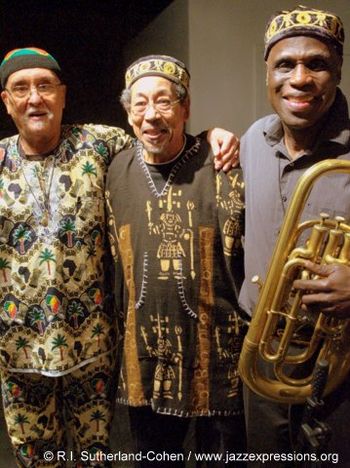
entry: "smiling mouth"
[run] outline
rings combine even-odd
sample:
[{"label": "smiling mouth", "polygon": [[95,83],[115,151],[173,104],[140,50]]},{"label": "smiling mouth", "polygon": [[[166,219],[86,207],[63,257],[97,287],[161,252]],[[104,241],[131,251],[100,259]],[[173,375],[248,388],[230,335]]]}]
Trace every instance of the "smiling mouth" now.
[{"label": "smiling mouth", "polygon": [[29,114],[29,116],[28,116],[30,120],[40,120],[46,117],[47,114],[46,113],[42,113],[42,114],[37,113],[35,114]]},{"label": "smiling mouth", "polygon": [[27,114],[29,118],[36,117],[42,117],[47,115],[48,113],[47,111],[43,110],[36,110],[32,111],[29,111]]},{"label": "smiling mouth", "polygon": [[149,129],[143,130],[143,135],[151,139],[157,139],[162,136],[168,133],[166,129],[160,128],[158,129]]},{"label": "smiling mouth", "polygon": [[318,98],[314,96],[285,96],[284,99],[289,107],[292,109],[297,110],[306,110],[308,109],[318,101]]}]

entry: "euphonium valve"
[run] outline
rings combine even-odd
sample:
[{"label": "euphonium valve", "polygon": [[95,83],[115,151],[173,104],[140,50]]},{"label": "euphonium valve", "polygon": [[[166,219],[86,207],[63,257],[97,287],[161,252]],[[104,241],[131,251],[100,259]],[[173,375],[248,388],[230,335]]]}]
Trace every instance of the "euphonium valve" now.
[{"label": "euphonium valve", "polygon": [[[306,260],[321,264],[339,264],[350,265],[350,227],[340,215],[331,220],[328,214],[321,213],[320,218],[300,222],[302,212],[314,183],[324,174],[341,173],[350,173],[350,161],[336,160],[325,160],[309,168],[299,180],[292,197],[279,235],[264,284],[259,279],[260,295],[242,350],[239,365],[240,374],[243,380],[253,391],[266,398],[287,403],[301,403],[311,396],[312,388],[312,370],[308,373],[296,373],[302,377],[289,376],[288,364],[292,364],[294,369],[299,367],[304,369],[324,359],[329,362],[329,371],[325,394],[335,389],[345,378],[350,368],[350,319],[338,319],[322,313],[310,314],[302,310],[301,303],[302,292],[293,290],[292,286],[295,279],[316,278],[307,269],[305,264]],[[260,359],[267,361],[273,369],[273,378],[264,374],[262,369],[266,367],[257,365]]]}]

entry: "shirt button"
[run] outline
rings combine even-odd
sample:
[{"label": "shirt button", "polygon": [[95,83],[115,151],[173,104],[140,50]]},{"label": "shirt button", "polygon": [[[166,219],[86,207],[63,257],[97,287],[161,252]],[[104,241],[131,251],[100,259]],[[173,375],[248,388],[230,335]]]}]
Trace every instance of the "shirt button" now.
[{"label": "shirt button", "polygon": [[287,196],[283,195],[285,196],[282,196],[282,201],[285,202],[287,201]]}]

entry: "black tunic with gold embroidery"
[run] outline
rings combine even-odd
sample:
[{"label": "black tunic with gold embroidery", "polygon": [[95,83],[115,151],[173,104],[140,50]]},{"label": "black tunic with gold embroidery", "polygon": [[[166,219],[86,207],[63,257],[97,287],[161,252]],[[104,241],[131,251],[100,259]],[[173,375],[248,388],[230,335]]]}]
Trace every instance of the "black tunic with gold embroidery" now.
[{"label": "black tunic with gold embroidery", "polygon": [[164,165],[149,166],[143,160],[141,143],[133,150],[123,152],[111,165],[107,182],[107,196],[110,213],[109,221],[112,246],[116,260],[117,284],[120,289],[119,304],[123,319],[123,343],[121,368],[118,391],[118,401],[133,406],[151,405],[155,411],[181,416],[213,415],[217,414],[226,415],[238,413],[242,407],[241,388],[237,366],[244,330],[237,303],[237,291],[241,284],[242,277],[243,187],[240,169],[233,170],[228,174],[215,171],[207,143],[188,136],[185,149],[174,162]]}]

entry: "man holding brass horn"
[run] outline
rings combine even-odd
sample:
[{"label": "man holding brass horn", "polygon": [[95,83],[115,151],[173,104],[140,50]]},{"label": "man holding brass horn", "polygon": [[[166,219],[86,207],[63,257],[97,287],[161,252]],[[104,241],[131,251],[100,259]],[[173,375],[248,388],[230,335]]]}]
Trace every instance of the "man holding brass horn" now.
[{"label": "man holding brass horn", "polygon": [[[323,160],[350,160],[350,126],[346,99],[338,87],[341,77],[344,35],[341,19],[331,13],[299,6],[295,10],[279,12],[270,19],[265,34],[265,57],[267,68],[266,82],[269,100],[276,113],[254,123],[242,139],[241,158],[246,186],[246,213],[245,260],[246,280],[242,289],[240,300],[245,309],[252,314],[258,301],[258,287],[250,282],[253,275],[258,275],[265,281],[272,252],[295,186],[307,169]],[[350,277],[349,256],[345,260],[316,264],[323,255],[321,248],[332,235],[322,233],[329,224],[338,234],[349,220],[350,205],[350,178],[348,174],[330,174],[313,184],[301,215],[301,221],[322,217],[314,231],[322,232],[315,253],[302,259],[302,279],[288,278],[298,292],[293,295],[300,298],[296,312],[298,321],[301,315],[309,322],[316,322],[320,311],[324,320],[329,322],[329,315],[343,319],[350,317]],[[293,466],[298,461],[292,439],[297,432],[303,405],[290,405],[299,399],[287,398],[287,392],[276,395],[263,391],[258,378],[250,376],[256,371],[277,369],[259,357],[257,367],[247,357],[254,346],[260,350],[266,345],[253,343],[248,335],[242,354],[240,368],[248,383],[245,397],[249,452],[279,454],[271,460],[273,466]],[[327,449],[329,455],[339,456],[340,464],[350,460],[350,447],[346,439],[350,410],[350,381],[343,369],[342,383],[326,397],[321,416],[331,427],[333,435]],[[267,339],[270,354],[276,351],[274,336],[279,333],[280,324],[290,324],[293,320],[285,312],[285,307],[278,313],[272,304],[266,318],[275,325],[272,338]],[[292,331],[292,346],[296,349],[311,340],[307,331]],[[280,280],[280,273],[261,291],[267,296]],[[255,331],[265,319],[253,320],[249,333]],[[293,379],[289,375],[282,378],[281,388]],[[266,384],[268,389],[274,388],[268,374]],[[293,378],[296,365],[289,365]],[[322,346],[321,339],[315,343],[317,348]],[[297,245],[304,245],[306,239],[301,239]],[[310,247],[310,243],[305,248],[297,250],[305,252]],[[279,260],[274,254],[273,261],[278,264]],[[331,223],[328,217],[337,220]],[[302,367],[310,364],[311,358]],[[288,257],[283,251],[281,257]],[[309,379],[307,389],[311,388]]]}]

